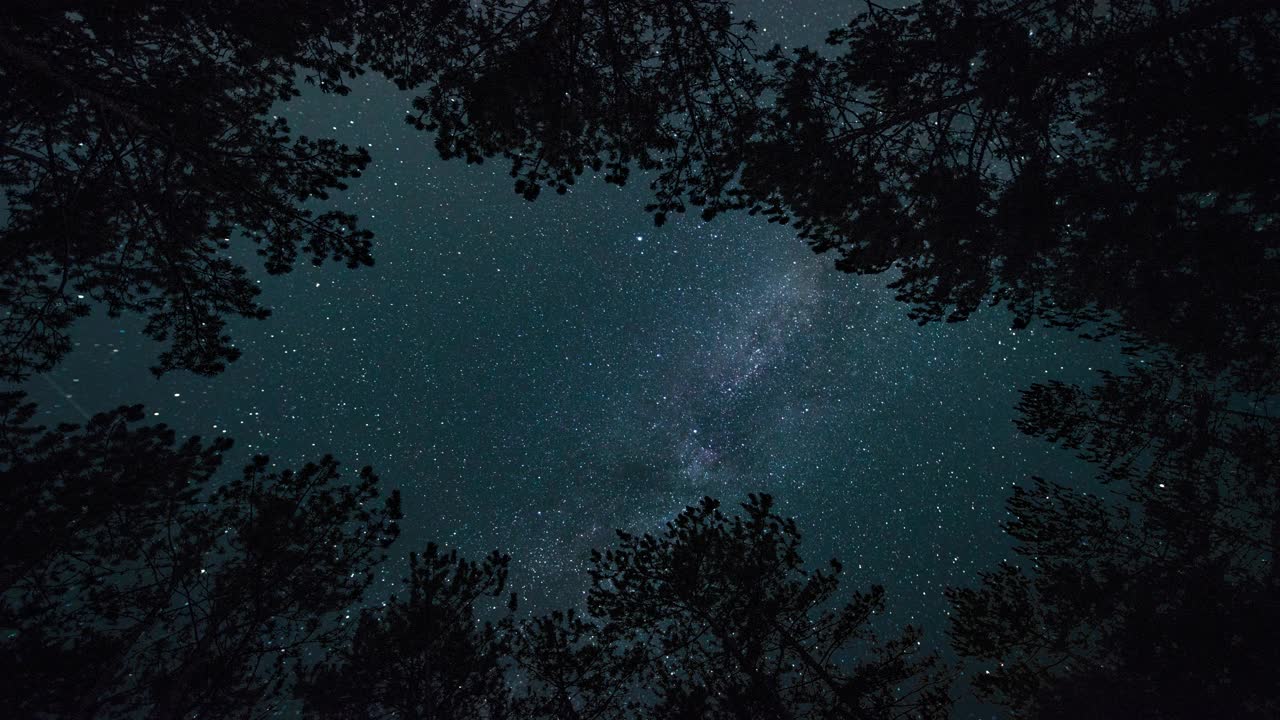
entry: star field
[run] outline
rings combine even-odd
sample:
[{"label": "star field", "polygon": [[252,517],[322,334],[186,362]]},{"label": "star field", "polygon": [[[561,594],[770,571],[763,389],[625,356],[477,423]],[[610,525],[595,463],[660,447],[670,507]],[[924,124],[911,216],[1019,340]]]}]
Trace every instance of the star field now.
[{"label": "star field", "polygon": [[[805,533],[811,564],[836,554],[859,582],[886,584],[893,613],[941,634],[944,586],[964,583],[1008,551],[998,526],[1010,485],[1037,474],[1057,479],[1086,475],[1067,454],[1019,435],[1011,422],[1019,388],[1047,378],[1088,381],[1094,368],[1116,364],[1116,348],[1037,328],[1012,333],[1008,315],[990,309],[961,324],[917,326],[885,286],[892,278],[845,276],[786,229],[742,216],[676,218],[659,229],[646,214],[643,177],[621,190],[587,178],[566,196],[546,195],[532,204],[516,195],[501,161],[472,166],[437,159],[429,138],[400,122],[408,99],[378,79],[366,78],[345,99],[311,93],[281,109],[298,132],[366,146],[375,159],[367,173],[333,201],[376,233],[373,268],[301,267],[281,278],[258,273],[271,319],[231,324],[243,358],[217,379],[176,374],[156,380],[146,370],[156,352],[133,320],[95,316],[77,329],[76,349],[58,370],[28,388],[53,419],[70,419],[122,403],[145,402],[149,414],[183,434],[228,435],[238,440],[229,467],[259,451],[288,466],[331,452],[352,468],[371,463],[387,485],[403,489],[407,517],[399,554],[434,540],[476,555],[496,547],[512,554],[514,587],[532,607],[569,601],[586,586],[585,554],[611,540],[613,528],[652,530],[707,493],[731,505],[752,492],[772,492]],[[777,41],[813,42],[849,10],[784,8],[803,20]],[[396,565],[384,577],[390,587],[400,576]]]}]

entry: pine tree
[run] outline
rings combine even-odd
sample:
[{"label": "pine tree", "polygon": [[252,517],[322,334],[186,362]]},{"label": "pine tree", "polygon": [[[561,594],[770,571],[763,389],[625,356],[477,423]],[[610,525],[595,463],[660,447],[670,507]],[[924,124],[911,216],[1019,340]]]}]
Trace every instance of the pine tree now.
[{"label": "pine tree", "polygon": [[215,477],[230,441],[191,438],[179,443],[173,431],[162,425],[143,425],[139,406],[95,415],[84,427],[64,425],[49,431],[29,424],[35,408],[11,393],[3,398],[0,432],[5,448],[0,464],[5,510],[14,519],[0,552],[0,622],[3,626],[3,699],[9,711],[23,717],[122,717],[267,716],[285,700],[297,666],[309,655],[328,653],[346,633],[337,618],[360,600],[388,546],[398,534],[399,494],[379,502],[378,478],[366,467],[354,482],[343,481],[338,463],[329,456],[296,470],[273,470],[268,458],[259,455],[233,480]]},{"label": "pine tree", "polygon": [[286,273],[302,253],[318,264],[333,258],[354,267],[371,263],[369,233],[357,228],[353,214],[334,210],[317,213],[303,203],[326,198],[367,165],[368,153],[329,140],[293,136],[286,118],[270,115],[276,104],[297,97],[296,72],[326,91],[347,92],[342,80],[360,71],[353,61],[348,17],[358,5],[344,0],[311,3],[125,2],[102,3],[47,2],[23,4],[0,22],[0,184],[8,211],[0,235],[6,249],[0,272],[0,376],[15,380],[52,367],[70,349],[69,328],[95,304],[112,314],[137,313],[146,318],[146,334],[169,344],[154,369],[157,373],[179,368],[212,375],[240,354],[224,330],[228,316],[265,317],[269,312],[254,300],[260,291],[237,259],[236,247],[255,246],[269,273]]}]

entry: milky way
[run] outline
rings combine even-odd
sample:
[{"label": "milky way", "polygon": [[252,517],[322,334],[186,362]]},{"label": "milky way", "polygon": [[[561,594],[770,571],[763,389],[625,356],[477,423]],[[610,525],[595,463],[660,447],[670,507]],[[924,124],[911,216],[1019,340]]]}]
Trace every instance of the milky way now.
[{"label": "milky way", "polygon": [[[513,583],[531,608],[572,599],[586,586],[582,572],[588,549],[610,542],[615,527],[650,531],[707,493],[732,505],[751,492],[771,492],[806,533],[814,561],[836,553],[861,580],[887,584],[894,612],[939,627],[943,587],[964,581],[1007,551],[998,527],[1009,486],[1034,473],[1061,478],[1073,471],[1069,458],[1015,432],[1011,414],[1020,387],[1044,378],[1085,379],[1113,350],[1041,330],[1010,332],[1009,318],[992,309],[962,324],[917,327],[885,286],[890,278],[844,276],[782,227],[731,214],[711,223],[680,217],[658,229],[644,212],[644,183],[620,191],[588,177],[572,193],[527,203],[514,194],[503,166],[441,163],[426,138],[399,121],[406,99],[393,88],[367,78],[345,99],[310,94],[285,108],[297,129],[368,147],[375,163],[338,202],[361,215],[377,236],[373,269],[301,268],[282,278],[260,277],[273,318],[231,327],[244,357],[218,379],[171,375],[157,381],[146,370],[157,349],[140,339],[133,321],[95,317],[77,328],[77,349],[50,379],[66,393],[37,382],[29,390],[46,404],[47,419],[81,419],[72,401],[91,411],[134,401],[184,434],[231,435],[239,441],[229,463],[263,451],[290,465],[330,452],[351,465],[370,464],[406,497],[402,553],[433,540],[476,554],[498,547],[513,554]],[[393,565],[383,577],[388,592],[402,571]]]}]

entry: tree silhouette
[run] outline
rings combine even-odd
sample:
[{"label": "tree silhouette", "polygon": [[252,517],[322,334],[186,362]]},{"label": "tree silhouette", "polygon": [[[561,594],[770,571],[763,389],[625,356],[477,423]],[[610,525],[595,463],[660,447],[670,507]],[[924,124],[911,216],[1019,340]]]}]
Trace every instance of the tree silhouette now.
[{"label": "tree silhouette", "polygon": [[272,471],[265,455],[256,457],[237,479],[214,481],[229,441],[191,438],[179,444],[165,425],[140,426],[141,408],[123,408],[96,416],[82,428],[65,424],[49,432],[29,424],[35,407],[8,393],[0,406],[0,474],[9,518],[1,557],[4,697],[8,710],[22,717],[119,717],[266,716],[278,703],[304,653],[327,651],[345,632],[332,616],[353,606],[373,579],[372,570],[398,532],[399,496],[394,493],[378,504],[378,480],[367,467],[355,483],[343,483],[337,462],[328,457],[297,470]]},{"label": "tree silhouette", "polygon": [[[407,122],[432,133],[444,158],[506,158],[520,194],[567,190],[588,169],[619,185],[646,170],[656,222],[694,205],[706,219],[738,209],[786,223],[848,273],[897,272],[891,284],[917,321],[961,321],[986,303],[1007,306],[1018,329],[1037,319],[1094,337],[1120,333],[1143,359],[1089,389],[1047,382],[1023,393],[1020,430],[1062,445],[1099,467],[1100,493],[1036,479],[1008,502],[1020,560],[983,575],[979,588],[951,590],[955,650],[983,664],[973,683],[981,695],[1031,717],[1277,717],[1280,644],[1272,621],[1280,605],[1280,433],[1266,406],[1280,385],[1278,193],[1272,159],[1280,154],[1280,8],[1262,0],[931,0],[892,11],[875,3],[831,35],[829,50],[755,50],[752,23],[735,21],[726,0],[331,0],[243,4],[144,0],[93,5],[53,2],[18,8],[0,20],[0,184],[5,193],[0,299],[0,375],[14,381],[54,366],[70,347],[69,329],[92,305],[146,317],[148,335],[169,343],[153,369],[215,374],[239,354],[225,331],[228,316],[265,317],[237,248],[251,241],[271,274],[287,272],[299,258],[370,264],[369,236],[349,213],[308,208],[366,167],[365,151],[294,135],[272,107],[297,95],[296,74],[335,94],[367,66],[416,94]],[[229,441],[183,440],[130,406],[50,430],[32,425],[34,406],[0,393],[0,496],[11,522],[0,528],[1,697],[18,716],[154,718],[277,714],[294,692],[312,713],[329,717],[788,718],[943,716],[947,680],[912,628],[884,642],[871,632],[884,590],[840,595],[840,568],[805,570],[797,527],[757,495],[730,519],[708,498],[654,535],[619,534],[618,546],[596,555],[586,607],[518,622],[491,604],[506,588],[506,556],[472,563],[432,546],[409,561],[408,595],[343,624],[397,532],[398,494],[378,503],[377,478],[367,468],[346,484],[333,458],[278,472],[259,456],[234,480],[217,479]]]},{"label": "tree silhouette", "polygon": [[649,171],[656,219],[700,205],[706,217],[741,208],[795,225],[817,251],[835,250],[846,272],[900,272],[892,284],[918,320],[961,320],[987,301],[1012,308],[1019,328],[1037,318],[1093,335],[1122,332],[1134,343],[1165,346],[1237,375],[1246,391],[1275,386],[1276,292],[1276,188],[1268,162],[1279,146],[1276,43],[1280,12],[1264,0],[1230,1],[938,0],[891,11],[874,3],[831,37],[832,52],[754,50],[753,23],[735,21],[726,0],[561,0],[457,2],[332,0],[296,6],[221,9],[197,3],[128,3],[105,10],[45,5],[13,14],[0,31],[8,125],[0,142],[0,174],[10,205],[0,368],[10,378],[51,366],[67,349],[66,327],[93,302],[148,316],[150,333],[172,343],[156,367],[215,372],[237,353],[223,331],[226,314],[262,315],[243,269],[225,253],[232,236],[256,239],[272,273],[286,271],[301,253],[368,263],[368,237],[347,213],[308,214],[297,202],[326,195],[365,165],[366,155],[325,140],[291,139],[286,123],[261,117],[275,101],[292,97],[295,65],[326,90],[344,92],[343,78],[370,66],[416,94],[408,122],[433,132],[443,157],[507,157],[520,192],[534,198],[545,185],[563,193],[588,168],[622,184],[633,167]]},{"label": "tree silhouette", "polygon": [[[510,617],[481,625],[474,608],[483,598],[500,598],[505,588],[509,558],[495,552],[480,563],[469,562],[430,544],[421,556],[410,554],[407,600],[392,598],[385,608],[364,610],[349,649],[337,653],[310,672],[300,689],[308,717],[341,718],[411,718],[456,720],[524,717],[510,713],[510,699],[504,676],[508,663]],[[511,596],[508,607],[514,611],[515,595]]]},{"label": "tree silhouette", "polygon": [[0,376],[15,380],[52,367],[69,348],[68,328],[96,302],[113,315],[138,312],[147,318],[146,334],[169,343],[154,370],[186,369],[212,375],[240,354],[224,331],[227,315],[261,318],[268,312],[254,301],[258,291],[233,252],[243,238],[252,241],[270,273],[288,272],[301,251],[318,264],[331,258],[354,266],[371,263],[369,233],[356,228],[354,215],[334,210],[316,214],[301,203],[324,198],[367,165],[368,153],[325,139],[293,138],[286,119],[268,115],[274,104],[298,96],[295,80],[299,70],[325,91],[344,92],[343,77],[356,74],[347,17],[358,5],[344,0],[304,3],[155,2],[29,3],[6,14],[0,25],[0,113],[6,120],[0,134],[0,184],[8,203],[0,277]]},{"label": "tree silhouette", "polygon": [[875,4],[829,38],[844,53],[834,58],[808,50],[771,54],[777,70],[767,80],[778,101],[744,155],[741,188],[710,208],[747,206],[776,220],[791,219],[817,252],[834,250],[841,269],[865,274],[898,269],[892,285],[919,321],[963,319],[985,302],[1009,306],[1019,327],[1036,317],[1094,335],[1127,331],[1131,340],[1166,345],[1218,368],[1264,366],[1277,348],[1277,288],[1277,188],[1268,158],[1280,148],[1275,46],[1280,17],[1273,3],[1211,0],[1164,3],[1134,0],[1099,4],[1085,0],[940,0],[891,11]]},{"label": "tree silhouette", "polygon": [[601,624],[576,607],[531,618],[518,626],[512,636],[512,651],[522,677],[521,692],[514,706],[518,717],[575,720],[619,720],[648,717],[645,690],[636,686],[648,661],[644,646],[625,642],[623,626]]},{"label": "tree silhouette", "polygon": [[744,209],[796,227],[817,252],[836,251],[838,268],[859,274],[897,270],[892,285],[920,322],[964,319],[986,302],[1011,308],[1018,328],[1037,318],[1093,336],[1121,333],[1134,345],[1165,346],[1269,387],[1279,380],[1268,361],[1277,351],[1277,268],[1277,189],[1269,159],[1280,151],[1276,46],[1280,12],[1264,0],[1125,0],[1098,5],[1090,0],[938,0],[890,10],[875,3],[830,36],[831,51],[773,49],[757,56],[751,23],[734,22],[725,3],[658,0],[517,3],[493,0],[469,7],[441,2],[422,14],[410,2],[371,16],[369,61],[405,88],[421,88],[408,121],[434,131],[443,157],[508,157],[518,191],[532,199],[544,185],[564,192],[585,169],[605,170],[605,180],[622,184],[632,166],[650,171],[655,219],[700,205],[707,220],[726,210]]},{"label": "tree silhouette", "polygon": [[500,155],[509,160],[517,191],[532,201],[547,186],[563,194],[588,168],[616,185],[626,183],[633,166],[652,172],[653,205],[660,222],[671,211],[685,211],[684,191],[692,184],[715,188],[727,186],[736,174],[741,150],[757,113],[764,82],[750,36],[756,24],[735,20],[728,0],[485,0],[474,3],[400,1],[369,12],[361,26],[361,58],[405,89],[418,91],[406,120],[417,128],[436,132],[435,144],[444,158],[465,158],[469,163]]},{"label": "tree silhouette", "polygon": [[[324,717],[631,719],[648,718],[859,718],[944,717],[948,711],[947,680],[935,656],[920,650],[919,631],[909,627],[897,638],[879,641],[871,628],[884,603],[883,589],[840,594],[838,561],[827,570],[806,571],[798,552],[800,536],[793,521],[773,514],[771,497],[760,494],[743,505],[746,517],[727,518],[710,497],[681,513],[661,536],[618,534],[618,544],[602,554],[595,551],[586,608],[546,614],[515,622],[496,605],[505,586],[507,558],[496,553],[477,565],[429,546],[422,559],[413,561],[407,599],[365,612],[351,646],[317,669],[300,687],[309,713]],[[498,621],[480,623],[479,616],[495,613]]]},{"label": "tree silhouette", "polygon": [[909,626],[901,636],[881,642],[872,630],[873,616],[883,610],[884,590],[876,585],[867,592],[839,593],[840,564],[833,560],[827,570],[805,571],[799,551],[800,535],[793,520],[776,515],[769,495],[752,495],[741,516],[727,518],[710,497],[680,514],[661,535],[634,536],[620,531],[617,547],[593,556],[592,587],[587,600],[588,611],[624,644],[642,652],[645,659],[630,680],[650,695],[646,716],[719,718],[942,717],[948,709],[947,683],[934,658],[919,651],[919,631]]},{"label": "tree silhouette", "polygon": [[982,577],[981,588],[953,590],[953,638],[957,651],[991,663],[974,681],[980,693],[1026,715],[1040,717],[1274,717],[1280,708],[1274,667],[1280,658],[1280,641],[1267,618],[1280,609],[1280,572],[1273,561],[1280,544],[1280,448],[1276,423],[1263,406],[1232,404],[1223,384],[1181,365],[1161,364],[1110,375],[1088,392],[1058,383],[1036,386],[1024,393],[1022,430],[1058,442],[1098,465],[1107,493],[1091,493],[1038,479],[1032,489],[1017,489],[1008,505],[1014,518],[1007,526],[1025,566],[1006,564]]}]

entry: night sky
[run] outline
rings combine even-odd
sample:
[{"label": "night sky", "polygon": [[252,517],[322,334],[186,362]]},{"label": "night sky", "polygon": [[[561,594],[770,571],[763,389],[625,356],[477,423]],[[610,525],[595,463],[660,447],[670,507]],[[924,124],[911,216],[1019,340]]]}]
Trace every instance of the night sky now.
[{"label": "night sky", "polygon": [[[513,555],[513,581],[528,608],[569,601],[587,587],[586,550],[608,543],[615,527],[650,531],[707,493],[732,505],[754,491],[771,492],[805,534],[811,564],[838,555],[857,582],[886,584],[892,614],[941,637],[944,586],[967,583],[1008,552],[998,526],[1010,485],[1037,474],[1060,480],[1086,477],[1087,469],[1060,450],[1018,434],[1011,421],[1019,389],[1047,377],[1087,382],[1091,368],[1119,366],[1116,348],[1041,329],[1011,332],[1009,315],[990,309],[961,324],[917,326],[884,287],[891,276],[853,277],[833,270],[832,258],[814,255],[791,230],[742,215],[723,215],[711,224],[689,216],[653,228],[643,176],[622,190],[585,177],[566,197],[548,193],[532,204],[517,196],[502,161],[475,166],[438,160],[429,137],[401,121],[409,98],[373,77],[360,80],[346,99],[311,93],[281,109],[297,131],[367,146],[375,161],[334,204],[357,213],[377,235],[373,268],[305,267],[273,279],[255,265],[272,319],[234,322],[231,332],[245,356],[212,380],[179,373],[156,380],[146,371],[159,349],[139,334],[141,322],[96,316],[76,327],[76,350],[56,371],[28,385],[53,422],[136,401],[184,435],[228,434],[237,440],[227,471],[255,452],[267,452],[283,467],[332,453],[352,468],[371,463],[387,485],[403,489],[407,519],[399,554],[435,540],[476,556],[496,547]],[[769,41],[805,44],[848,17],[851,6],[790,7],[771,3],[761,19]],[[394,583],[402,568],[394,562],[384,578]]]}]

